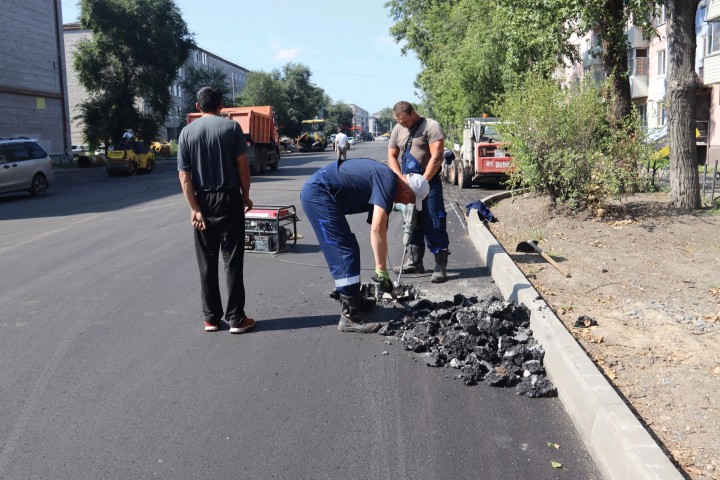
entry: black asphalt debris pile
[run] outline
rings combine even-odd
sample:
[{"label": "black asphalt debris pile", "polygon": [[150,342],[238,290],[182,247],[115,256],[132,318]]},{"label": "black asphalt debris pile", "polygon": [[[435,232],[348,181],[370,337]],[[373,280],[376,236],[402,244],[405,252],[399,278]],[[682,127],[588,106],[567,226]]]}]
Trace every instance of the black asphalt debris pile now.
[{"label": "black asphalt debris pile", "polygon": [[387,336],[396,336],[402,343],[405,349],[419,354],[427,365],[433,367],[452,367],[460,370],[458,375],[468,386],[482,383],[497,387],[515,387],[516,393],[534,398],[556,395],[556,390],[546,376],[543,364],[544,351],[533,337],[529,325],[529,311],[523,306],[519,306],[494,298],[482,300],[457,294],[452,301],[438,303],[423,299],[410,302],[403,319],[391,321],[377,333]]}]

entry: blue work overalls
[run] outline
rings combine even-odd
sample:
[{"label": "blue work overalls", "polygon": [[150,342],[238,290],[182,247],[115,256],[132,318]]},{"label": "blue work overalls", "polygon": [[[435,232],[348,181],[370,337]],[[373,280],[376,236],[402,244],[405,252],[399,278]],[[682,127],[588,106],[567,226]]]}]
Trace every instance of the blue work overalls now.
[{"label": "blue work overalls", "polygon": [[345,216],[349,214],[368,212],[376,204],[390,213],[397,186],[397,177],[388,166],[371,159],[350,159],[331,163],[314,173],[306,182],[302,189],[300,197],[302,206],[313,228],[334,280],[336,290],[343,295],[353,296],[360,292],[360,250],[356,237],[352,232]]},{"label": "blue work overalls", "polygon": [[[429,250],[434,254],[442,250],[448,250],[449,244],[449,238],[446,231],[446,213],[444,206],[440,169],[429,182],[430,189],[428,195],[423,201],[423,209],[418,214],[418,220],[411,241],[412,245],[423,247],[423,235]],[[425,169],[420,162],[410,152],[408,144],[401,156],[401,170],[403,174],[414,173],[423,174]]]}]

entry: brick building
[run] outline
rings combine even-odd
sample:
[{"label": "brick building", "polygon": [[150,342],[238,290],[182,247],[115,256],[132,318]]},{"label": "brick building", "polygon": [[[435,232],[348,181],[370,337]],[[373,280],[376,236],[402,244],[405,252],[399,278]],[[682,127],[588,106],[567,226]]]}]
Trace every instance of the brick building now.
[{"label": "brick building", "polygon": [[62,35],[62,16],[60,0],[26,0],[22,2],[4,2],[2,27],[0,27],[0,137],[26,136],[37,139],[43,148],[53,157],[70,154],[70,130],[65,79],[65,56]]}]

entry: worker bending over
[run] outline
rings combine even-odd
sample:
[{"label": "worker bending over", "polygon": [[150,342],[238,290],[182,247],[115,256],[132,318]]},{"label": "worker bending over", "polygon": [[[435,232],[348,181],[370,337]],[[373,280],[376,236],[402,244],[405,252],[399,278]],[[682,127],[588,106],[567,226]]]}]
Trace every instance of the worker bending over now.
[{"label": "worker bending over", "polygon": [[[381,327],[376,323],[364,323],[362,315],[362,299],[360,293],[360,250],[356,237],[351,231],[345,215],[360,213],[371,213],[371,245],[375,260],[375,279],[386,289],[393,289],[386,266],[387,252],[387,233],[388,217],[394,202],[403,203],[416,202],[415,191],[420,196],[429,189],[424,179],[412,183],[412,188],[384,164],[371,159],[357,158],[332,163],[320,169],[307,180],[301,192],[301,204],[317,237],[320,246],[335,282],[335,287],[341,299],[341,314],[338,329],[343,332],[373,333]],[[417,203],[421,202],[423,198],[418,198]]]}]

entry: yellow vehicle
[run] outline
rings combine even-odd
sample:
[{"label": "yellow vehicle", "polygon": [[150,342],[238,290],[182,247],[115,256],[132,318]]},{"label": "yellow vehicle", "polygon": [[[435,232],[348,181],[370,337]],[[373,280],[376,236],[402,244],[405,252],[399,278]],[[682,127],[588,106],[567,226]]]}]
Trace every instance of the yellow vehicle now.
[{"label": "yellow vehicle", "polygon": [[313,120],[302,120],[302,132],[296,139],[296,144],[301,152],[313,151],[324,151],[327,146],[327,140],[324,132],[325,120],[321,119],[317,119]]},{"label": "yellow vehicle", "polygon": [[106,168],[108,174],[112,176],[127,175],[134,175],[139,171],[143,171],[149,173],[153,170],[155,165],[154,154],[145,142],[141,141],[132,141],[130,142],[124,142],[112,150],[108,150],[106,154],[107,159]]}]

